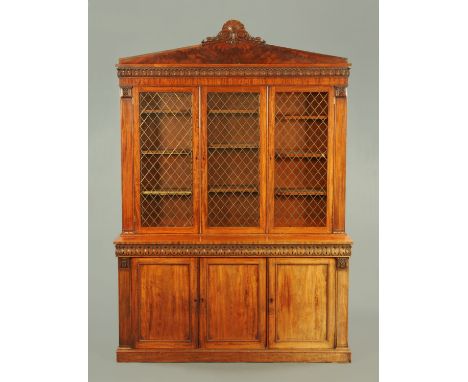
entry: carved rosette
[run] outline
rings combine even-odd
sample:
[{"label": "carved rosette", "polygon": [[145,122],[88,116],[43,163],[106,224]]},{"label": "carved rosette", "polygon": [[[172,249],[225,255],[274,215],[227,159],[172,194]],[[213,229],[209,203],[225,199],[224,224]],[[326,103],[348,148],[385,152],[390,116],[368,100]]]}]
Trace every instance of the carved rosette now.
[{"label": "carved rosette", "polygon": [[199,245],[189,244],[172,245],[154,244],[116,244],[116,256],[121,257],[169,256],[198,257],[237,257],[299,257],[303,256],[308,257],[347,257],[351,256],[351,244],[322,245],[288,245],[222,244],[218,245],[210,244]]},{"label": "carved rosette", "polygon": [[228,77],[232,76],[241,77],[249,76],[264,77],[275,77],[282,76],[291,77],[314,76],[319,76],[348,77],[350,73],[350,69],[341,67],[337,68],[303,67],[128,67],[122,66],[117,69],[117,74],[119,78],[126,77],[195,77],[199,76],[208,77]]},{"label": "carved rosette", "polygon": [[347,88],[345,87],[335,87],[335,97],[346,97],[347,95]]},{"label": "carved rosette", "polygon": [[121,98],[131,98],[132,96],[132,87],[121,87]]},{"label": "carved rosette", "polygon": [[262,38],[258,37],[252,37],[246,30],[244,26],[240,21],[236,20],[230,20],[225,22],[220,32],[214,37],[208,37],[202,41],[202,45],[221,43],[234,44],[244,43],[251,44],[265,44],[265,42]]}]

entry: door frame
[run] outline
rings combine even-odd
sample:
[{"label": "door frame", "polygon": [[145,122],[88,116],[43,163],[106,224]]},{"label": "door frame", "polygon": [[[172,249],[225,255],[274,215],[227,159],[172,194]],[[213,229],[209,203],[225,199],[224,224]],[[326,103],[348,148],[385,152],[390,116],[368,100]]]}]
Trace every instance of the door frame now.
[{"label": "door frame", "polygon": [[[133,337],[133,344],[134,348],[160,349],[193,349],[198,347],[198,258],[166,258],[160,257],[158,258],[134,258],[131,262],[131,289],[130,293],[131,305],[131,322]],[[189,265],[189,275],[190,283],[189,287],[190,339],[186,341],[176,340],[178,341],[160,340],[141,340],[140,331],[140,266],[151,265]]]},{"label": "door frame", "polygon": [[[133,152],[134,174],[134,210],[135,232],[140,233],[199,233],[200,227],[200,201],[199,190],[200,186],[199,161],[199,88],[194,86],[180,87],[143,86],[143,87],[133,87],[134,97],[133,114],[134,118],[133,125]],[[140,152],[140,114],[139,110],[140,98],[139,96],[141,92],[168,93],[177,92],[192,93],[192,203],[193,225],[189,227],[141,227],[140,170],[141,153]]]},{"label": "door frame", "polygon": [[[200,298],[199,321],[199,342],[201,348],[210,349],[262,349],[266,348],[267,326],[267,309],[266,305],[267,269],[266,271],[267,263],[265,258],[201,258],[199,271],[200,273]],[[214,264],[225,265],[258,265],[259,274],[257,287],[258,293],[258,326],[257,330],[258,336],[256,340],[208,340],[208,331],[209,319],[207,310],[210,300],[207,294],[208,290],[208,282],[209,266]]]},{"label": "door frame", "polygon": [[[336,323],[335,319],[336,311],[336,273],[335,258],[268,258],[268,299],[269,303],[268,312],[268,345],[270,349],[314,349],[335,348],[335,343]],[[291,265],[327,265],[327,307],[326,330],[326,341],[314,341],[312,340],[298,341],[287,340],[283,341],[277,341],[276,327],[278,314],[277,312],[278,306],[276,289],[277,277],[277,266],[282,264]]]},{"label": "door frame", "polygon": [[[269,212],[267,226],[267,233],[332,233],[333,200],[334,179],[334,163],[335,151],[334,146],[335,107],[334,86],[280,86],[269,86],[268,93],[268,173],[267,208]],[[328,125],[327,148],[327,200],[326,225],[322,227],[289,227],[275,226],[274,222],[275,200],[275,138],[276,92],[328,92]]]},{"label": "door frame", "polygon": [[[267,156],[267,90],[266,86],[201,86],[201,108],[200,112],[201,124],[200,140],[201,146],[201,233],[265,233],[266,220]],[[212,227],[208,226],[208,121],[207,96],[209,92],[244,93],[259,93],[260,98],[259,115],[259,198],[259,225],[256,227]]]}]

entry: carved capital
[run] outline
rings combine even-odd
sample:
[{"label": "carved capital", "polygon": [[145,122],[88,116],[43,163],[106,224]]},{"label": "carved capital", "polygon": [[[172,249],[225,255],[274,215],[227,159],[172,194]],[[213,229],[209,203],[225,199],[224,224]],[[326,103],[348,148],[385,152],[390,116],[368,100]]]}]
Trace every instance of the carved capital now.
[{"label": "carved capital", "polygon": [[244,25],[240,21],[236,20],[230,20],[225,22],[220,32],[216,36],[212,37],[208,37],[202,41],[202,45],[218,43],[235,44],[243,43],[252,44],[265,44],[265,42],[262,38],[258,37],[252,37],[245,29]]},{"label": "carved capital", "polygon": [[347,87],[335,87],[335,97],[346,97],[347,95]]},{"label": "carved capital", "polygon": [[348,268],[349,262],[349,258],[345,257],[338,257],[336,260],[336,267],[340,269],[344,269]]},{"label": "carved capital", "polygon": [[304,244],[279,245],[247,244],[143,244],[116,244],[116,256],[123,257],[169,256],[200,257],[296,257],[342,257],[351,255],[351,244],[324,244],[320,245],[312,244],[310,245]]},{"label": "carved capital", "polygon": [[121,87],[121,98],[131,98],[132,96],[132,87]]},{"label": "carved capital", "polygon": [[120,261],[119,266],[121,269],[128,268],[130,267],[130,259],[128,258],[120,258],[119,261]]}]

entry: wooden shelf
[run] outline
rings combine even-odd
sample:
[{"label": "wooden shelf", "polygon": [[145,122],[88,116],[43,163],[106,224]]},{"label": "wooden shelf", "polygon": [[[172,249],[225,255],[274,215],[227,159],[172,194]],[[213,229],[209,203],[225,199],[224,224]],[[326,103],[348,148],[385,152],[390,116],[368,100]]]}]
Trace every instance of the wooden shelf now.
[{"label": "wooden shelf", "polygon": [[174,110],[154,109],[146,109],[141,111],[141,114],[190,114],[193,112],[190,110]]},{"label": "wooden shelf", "polygon": [[245,185],[223,185],[221,186],[213,186],[209,187],[208,193],[257,193],[259,189],[255,186]]},{"label": "wooden shelf", "polygon": [[326,196],[326,190],[320,189],[309,189],[305,188],[301,189],[290,189],[280,188],[275,190],[275,196]]},{"label": "wooden shelf", "polygon": [[154,190],[142,191],[142,194],[145,195],[166,196],[190,196],[193,192],[189,189],[168,189],[166,190]]},{"label": "wooden shelf", "polygon": [[290,150],[292,151],[279,151],[274,154],[278,158],[287,158],[285,159],[292,158],[290,159],[299,158],[297,159],[306,158],[316,158],[320,159],[322,158],[326,159],[327,156],[326,153],[309,152],[305,151],[296,151]]},{"label": "wooden shelf", "polygon": [[144,150],[140,153],[143,155],[191,155],[192,151],[183,149],[184,150]]},{"label": "wooden shelf", "polygon": [[260,147],[258,145],[252,144],[212,144],[207,147],[210,149],[257,149]]},{"label": "wooden shelf", "polygon": [[259,111],[257,110],[251,110],[233,109],[210,109],[212,110],[208,110],[208,114],[258,114]]},{"label": "wooden shelf", "polygon": [[326,115],[278,115],[276,116],[278,119],[287,120],[325,120],[329,117]]}]

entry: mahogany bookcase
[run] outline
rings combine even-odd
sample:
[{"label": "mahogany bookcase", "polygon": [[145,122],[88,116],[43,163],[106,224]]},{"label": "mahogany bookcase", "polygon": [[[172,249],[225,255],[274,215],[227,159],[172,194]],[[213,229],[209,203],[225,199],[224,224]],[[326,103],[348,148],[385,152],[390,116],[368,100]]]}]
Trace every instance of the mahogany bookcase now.
[{"label": "mahogany bookcase", "polygon": [[118,261],[119,303],[119,344],[116,360],[126,362],[350,362],[351,354],[348,345],[348,268],[352,241],[345,232],[346,91],[350,67],[348,59],[265,44],[261,38],[251,37],[240,21],[230,20],[225,23],[217,36],[205,39],[200,45],[120,59],[117,67],[121,96],[122,232],[115,242]]}]

